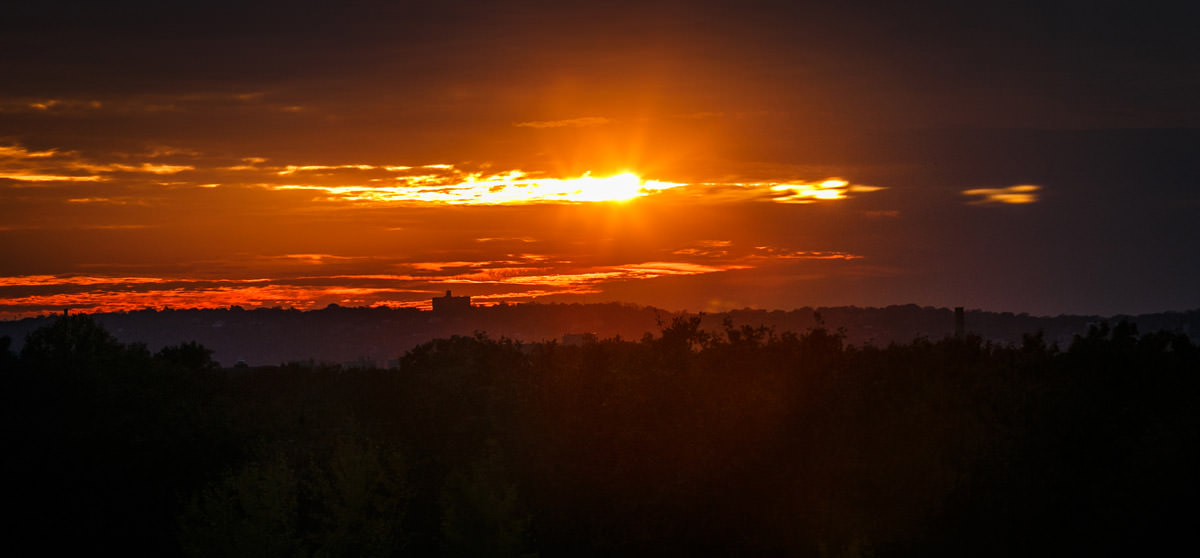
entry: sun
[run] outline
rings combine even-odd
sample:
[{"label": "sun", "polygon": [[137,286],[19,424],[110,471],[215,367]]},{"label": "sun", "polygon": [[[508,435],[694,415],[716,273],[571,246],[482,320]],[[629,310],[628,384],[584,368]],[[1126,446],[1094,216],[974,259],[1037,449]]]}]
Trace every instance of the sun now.
[{"label": "sun", "polygon": [[644,180],[631,171],[605,177],[595,177],[589,173],[573,178],[532,178],[521,172],[515,171],[505,175],[490,177],[477,181],[469,181],[470,194],[457,203],[495,204],[500,203],[586,203],[609,202],[624,203],[662,190],[677,187],[683,184],[649,180]]},{"label": "sun", "polygon": [[564,197],[572,201],[585,202],[601,202],[605,201],[620,202],[628,201],[646,194],[646,190],[641,179],[632,173],[627,172],[618,175],[602,178],[593,177],[588,175],[573,179],[564,180],[562,185],[566,195]]}]

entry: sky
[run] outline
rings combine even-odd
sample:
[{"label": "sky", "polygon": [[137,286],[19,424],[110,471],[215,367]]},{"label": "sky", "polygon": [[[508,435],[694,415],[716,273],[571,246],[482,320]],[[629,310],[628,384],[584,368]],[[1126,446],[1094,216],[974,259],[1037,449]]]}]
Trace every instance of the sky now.
[{"label": "sky", "polygon": [[813,306],[914,304],[1047,315],[1140,313],[1200,308],[1200,40],[1196,2],[327,2],[46,2],[6,8],[0,32],[0,320],[60,311],[100,312],[153,308],[385,306],[425,308],[447,289],[481,304],[619,301],[692,311]]}]

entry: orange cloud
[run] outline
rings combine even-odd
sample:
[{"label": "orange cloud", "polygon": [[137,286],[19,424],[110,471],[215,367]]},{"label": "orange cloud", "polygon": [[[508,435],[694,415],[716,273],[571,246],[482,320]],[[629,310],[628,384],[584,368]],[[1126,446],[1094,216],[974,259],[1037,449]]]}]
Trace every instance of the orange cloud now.
[{"label": "orange cloud", "polygon": [[420,299],[406,300],[395,300],[396,295],[415,292],[399,289],[377,288],[312,287],[283,285],[243,286],[227,286],[193,290],[177,289],[158,289],[133,292],[98,290],[76,293],[60,293],[6,298],[0,301],[0,317],[12,318],[56,311],[66,308],[89,313],[100,312],[124,312],[152,308],[188,308],[207,309],[240,306],[253,308],[278,306],[304,310],[321,308],[331,303],[346,305],[362,305],[385,304],[395,306],[420,306],[422,299],[429,298],[426,293],[418,291]]},{"label": "orange cloud", "polygon": [[[112,153],[107,161],[86,158],[74,151],[30,150],[18,145],[0,145],[0,177],[17,182],[112,182],[116,188],[131,174],[176,175],[170,185],[212,189],[227,186],[253,187],[276,191],[310,191],[321,195],[311,201],[363,205],[498,205],[571,204],[624,201],[667,193],[700,203],[751,201],[796,204],[836,201],[883,189],[834,178],[812,181],[780,180],[775,181],[690,183],[645,179],[629,172],[608,176],[557,177],[519,169],[495,171],[486,163],[476,165],[477,170],[446,163],[416,165],[366,162],[337,163],[291,162],[270,165],[264,157],[249,157],[215,162],[194,151],[173,148],[154,148],[143,154]],[[136,157],[158,158],[170,155],[174,160],[137,163]],[[88,195],[97,198],[114,196]]]},{"label": "orange cloud", "polygon": [[623,201],[645,196],[683,184],[641,179],[630,172],[608,177],[594,177],[588,174],[575,178],[549,178],[533,177],[522,171],[515,170],[497,174],[463,173],[438,165],[437,169],[444,173],[394,177],[394,186],[372,185],[339,185],[287,184],[268,186],[276,190],[314,190],[329,194],[327,199],[365,203],[398,203],[440,205],[502,205]]},{"label": "orange cloud", "polygon": [[196,169],[189,165],[144,162],[137,164],[110,162],[96,162],[85,158],[75,151],[61,151],[54,149],[38,151],[29,150],[19,145],[0,145],[0,178],[21,182],[98,182],[110,180],[113,173],[143,173],[159,175],[173,174]]},{"label": "orange cloud", "polygon": [[603,117],[577,117],[579,118],[545,121],[531,121],[515,123],[514,127],[525,127],[539,129],[569,127],[582,127],[602,125],[612,123],[611,119]]},{"label": "orange cloud", "polygon": [[[429,295],[450,286],[473,285],[481,300],[519,300],[551,295],[600,293],[605,283],[713,273],[749,267],[741,264],[698,264],[686,262],[645,262],[605,266],[576,266],[566,262],[551,262],[536,266],[524,265],[521,258],[501,261],[415,262],[406,265],[412,269],[434,273],[300,275],[276,278],[216,279],[181,277],[74,275],[35,275],[0,277],[0,317],[13,318],[69,308],[90,312],[130,311],[145,308],[218,308],[236,305],[247,307],[281,306],[302,309],[320,308],[330,303],[365,306],[380,304],[425,307]],[[285,257],[318,265],[329,257],[321,254],[293,254]]]},{"label": "orange cloud", "polygon": [[80,176],[59,175],[51,174],[44,174],[31,170],[25,170],[23,171],[0,171],[0,178],[23,182],[96,182],[104,180],[103,177],[94,175]]},{"label": "orange cloud", "polygon": [[962,191],[963,195],[979,197],[969,203],[976,204],[1030,204],[1038,201],[1038,191],[1042,189],[1039,185],[1017,185],[1001,188],[992,188],[970,189]]},{"label": "orange cloud", "polygon": [[279,112],[306,112],[310,107],[287,103],[272,102],[267,94],[262,92],[232,93],[208,93],[200,92],[170,95],[151,94],[111,97],[102,99],[70,98],[51,98],[29,97],[0,99],[0,113],[21,113],[51,116],[101,112],[119,114],[140,113],[184,112],[199,108],[228,107],[252,107]]},{"label": "orange cloud", "polygon": [[[265,187],[276,190],[309,190],[325,193],[324,201],[339,201],[363,204],[470,205],[566,204],[627,200],[654,195],[669,191],[674,195],[704,203],[747,201],[802,204],[843,200],[857,195],[878,191],[884,187],[853,184],[843,179],[831,178],[813,182],[798,181],[691,183],[646,180],[629,173],[597,178],[588,174],[575,178],[557,178],[538,176],[519,169],[489,174],[463,171],[452,165],[425,165],[426,172],[410,174],[411,167],[356,165],[290,165],[271,172],[281,176],[291,176],[303,171],[320,171],[321,181],[336,181],[341,183],[325,184],[312,182],[279,184],[263,183]],[[336,174],[343,171],[380,171],[404,168],[399,174],[367,179]],[[239,167],[248,170],[262,171],[267,169],[256,167]]]},{"label": "orange cloud", "polygon": [[795,260],[845,260],[845,261],[862,259],[863,256],[840,251],[826,250],[807,251],[803,250],[789,250],[766,246],[756,246],[754,252],[750,255],[749,259]]},{"label": "orange cloud", "polygon": [[715,182],[687,184],[685,188],[676,189],[673,193],[690,197],[706,203],[754,201],[790,204],[806,204],[844,200],[859,194],[874,192],[885,189],[884,187],[853,184],[841,178],[827,178],[819,181],[795,181]]}]

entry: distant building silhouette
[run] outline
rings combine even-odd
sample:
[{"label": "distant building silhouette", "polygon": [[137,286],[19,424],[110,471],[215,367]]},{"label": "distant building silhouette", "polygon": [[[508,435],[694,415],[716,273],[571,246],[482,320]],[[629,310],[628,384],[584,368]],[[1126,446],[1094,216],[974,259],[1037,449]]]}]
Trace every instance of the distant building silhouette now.
[{"label": "distant building silhouette", "polygon": [[435,313],[446,314],[463,312],[471,308],[471,297],[467,296],[453,296],[451,290],[447,290],[444,297],[432,297],[432,308]]}]

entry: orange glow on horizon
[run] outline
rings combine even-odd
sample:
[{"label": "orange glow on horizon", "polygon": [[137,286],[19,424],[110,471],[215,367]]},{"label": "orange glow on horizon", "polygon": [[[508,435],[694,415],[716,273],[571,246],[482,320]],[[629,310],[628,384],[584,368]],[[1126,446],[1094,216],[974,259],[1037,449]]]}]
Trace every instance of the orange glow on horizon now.
[{"label": "orange glow on horizon", "polygon": [[[0,229],[59,246],[59,237],[88,246],[75,253],[44,257],[60,267],[47,266],[31,253],[18,255],[50,273],[0,277],[0,319],[13,319],[50,311],[114,312],[153,308],[283,307],[308,310],[334,303],[345,306],[428,306],[428,296],[459,286],[482,302],[507,302],[637,291],[636,283],[672,278],[669,283],[713,285],[725,278],[683,279],[688,276],[731,274],[731,281],[744,281],[748,270],[803,260],[851,261],[862,257],[834,250],[801,250],[786,238],[751,240],[757,211],[770,204],[825,204],[881,189],[819,174],[805,179],[802,168],[756,169],[710,182],[689,181],[679,168],[653,159],[622,156],[619,160],[642,160],[661,180],[650,180],[632,167],[605,164],[603,173],[559,174],[550,168],[502,166],[489,160],[450,162],[438,157],[415,161],[336,158],[275,160],[242,154],[211,156],[190,149],[153,145],[137,151],[110,153],[0,143],[0,181],[13,205]],[[562,128],[601,125],[590,120],[532,122],[529,127]],[[726,214],[725,203],[743,223],[704,217]],[[554,163],[583,172],[582,162]],[[494,210],[500,206],[526,206],[516,210]]]},{"label": "orange glow on horizon", "polygon": [[[14,294],[2,299],[0,318],[9,319],[37,315],[45,309],[67,308],[88,313],[130,311],[161,307],[209,309],[239,306],[250,308],[278,307],[311,310],[333,303],[346,306],[380,306],[429,308],[429,298],[448,286],[471,285],[494,291],[473,295],[481,300],[502,301],[530,300],[551,295],[600,293],[602,284],[619,281],[642,280],[668,276],[698,275],[750,268],[742,264],[700,264],[684,262],[646,262],[612,266],[550,267],[488,267],[506,262],[416,262],[408,265],[418,271],[440,271],[448,268],[464,268],[447,275],[425,274],[351,274],[305,275],[278,278],[208,279],[194,277],[96,276],[85,275],[71,276],[37,275],[0,277],[0,287]],[[60,291],[44,294],[37,291],[56,287]],[[301,256],[306,262],[314,255],[302,254],[285,257]],[[340,285],[318,284],[332,279]]]}]

